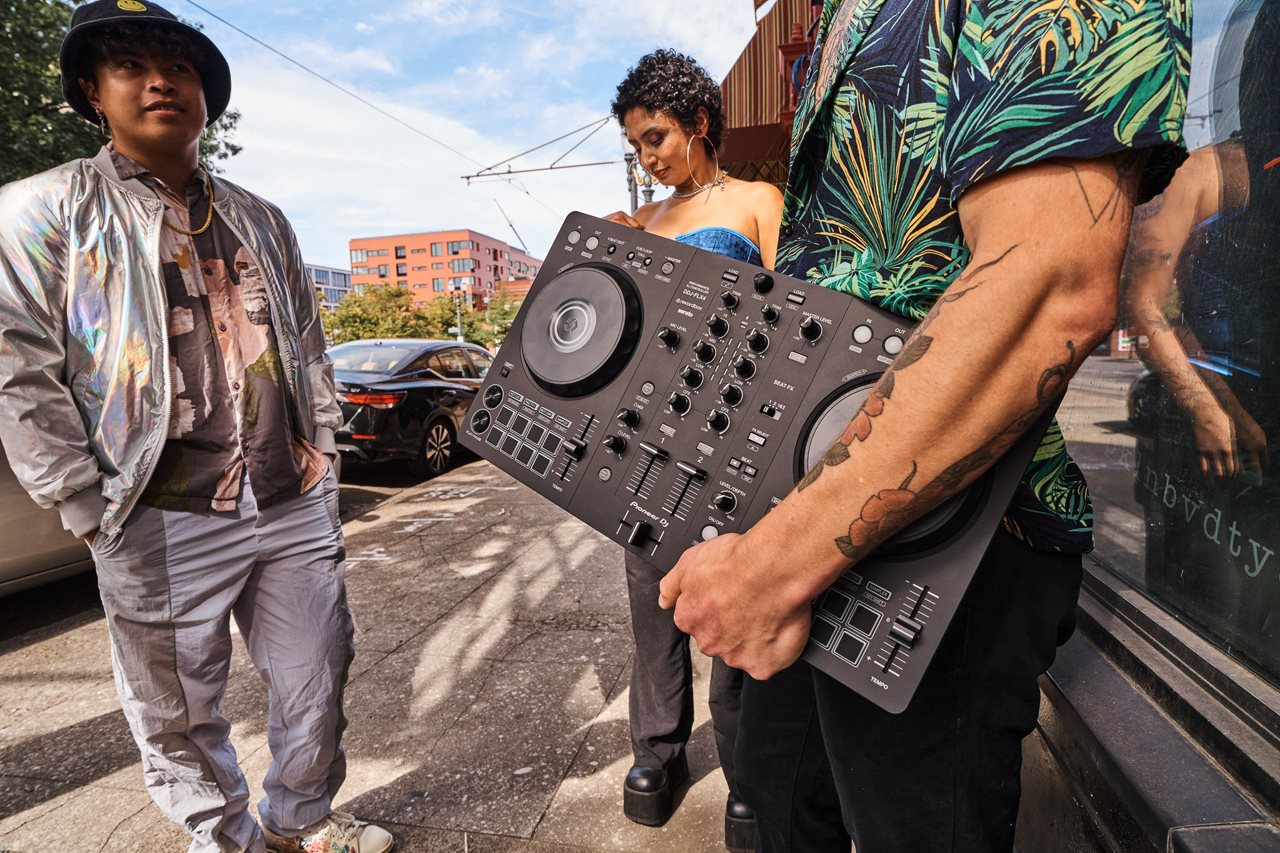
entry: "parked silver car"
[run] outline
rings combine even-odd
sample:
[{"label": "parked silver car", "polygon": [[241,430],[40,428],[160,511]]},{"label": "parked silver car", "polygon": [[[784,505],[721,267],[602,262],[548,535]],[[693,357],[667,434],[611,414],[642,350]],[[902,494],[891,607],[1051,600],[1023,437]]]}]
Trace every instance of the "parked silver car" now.
[{"label": "parked silver car", "polygon": [[21,590],[91,569],[92,561],[87,545],[62,527],[60,516],[57,512],[40,508],[19,484],[1,448],[0,451],[0,596],[11,594]]}]

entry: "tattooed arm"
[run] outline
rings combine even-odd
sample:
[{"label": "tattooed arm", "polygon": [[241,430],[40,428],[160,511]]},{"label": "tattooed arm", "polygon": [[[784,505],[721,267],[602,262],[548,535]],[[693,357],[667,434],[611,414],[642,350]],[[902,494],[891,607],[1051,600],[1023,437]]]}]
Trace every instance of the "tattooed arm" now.
[{"label": "tattooed arm", "polygon": [[795,491],[743,536],[724,535],[690,548],[662,583],[661,605],[675,608],[676,624],[696,638],[702,651],[765,678],[796,660],[808,636],[810,600],[885,539],[972,481],[991,465],[1060,393],[1085,356],[1112,330],[1117,304],[1116,287],[1132,214],[1132,205],[1143,154],[1097,160],[1052,162],[1019,168],[981,182],[966,192],[957,207],[972,256],[968,269],[942,296],[839,440]]}]

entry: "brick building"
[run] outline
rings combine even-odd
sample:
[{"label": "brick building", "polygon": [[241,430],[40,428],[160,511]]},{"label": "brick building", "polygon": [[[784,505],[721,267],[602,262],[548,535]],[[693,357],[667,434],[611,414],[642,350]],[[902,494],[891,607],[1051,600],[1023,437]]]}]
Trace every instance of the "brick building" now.
[{"label": "brick building", "polygon": [[353,289],[361,289],[373,285],[394,285],[409,288],[415,304],[423,305],[434,299],[461,292],[472,307],[482,308],[506,280],[534,278],[543,262],[503,241],[470,229],[459,229],[352,239],[349,243]]}]

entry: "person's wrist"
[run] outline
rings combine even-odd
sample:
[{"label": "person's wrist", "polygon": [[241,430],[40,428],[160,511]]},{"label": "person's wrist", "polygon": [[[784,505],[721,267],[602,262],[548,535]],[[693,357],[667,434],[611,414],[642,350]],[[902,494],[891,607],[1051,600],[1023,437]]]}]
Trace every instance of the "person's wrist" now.
[{"label": "person's wrist", "polygon": [[735,559],[752,583],[770,597],[785,611],[808,606],[810,601],[828,586],[815,565],[800,556],[806,549],[797,541],[788,542],[788,538],[773,530],[768,515],[735,541]]}]

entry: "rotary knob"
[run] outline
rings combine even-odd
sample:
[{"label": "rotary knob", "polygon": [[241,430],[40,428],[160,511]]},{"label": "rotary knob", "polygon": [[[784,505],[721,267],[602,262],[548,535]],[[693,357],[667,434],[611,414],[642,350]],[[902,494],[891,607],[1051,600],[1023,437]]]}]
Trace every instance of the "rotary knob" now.
[{"label": "rotary knob", "polygon": [[703,376],[702,371],[692,366],[686,366],[681,372],[680,376],[687,388],[694,389],[700,387],[703,381]]},{"label": "rotary knob", "polygon": [[800,324],[799,329],[802,336],[811,343],[819,340],[823,334],[822,323],[816,318],[811,315],[805,318]]},{"label": "rotary knob", "polygon": [[671,408],[676,414],[683,415],[687,413],[691,407],[691,401],[688,395],[678,391],[671,394],[667,401]]},{"label": "rotary knob", "polygon": [[710,427],[718,433],[722,434],[728,430],[731,421],[728,413],[721,410],[714,410],[707,415],[707,422]]},{"label": "rotary knob", "polygon": [[775,306],[771,304],[765,304],[761,310],[761,314],[764,321],[771,325],[776,325],[780,317],[779,309]]},{"label": "rotary knob", "polygon": [[738,355],[734,360],[732,364],[734,370],[737,376],[744,380],[750,380],[756,373],[757,367],[755,361],[743,355]]},{"label": "rotary knob", "polygon": [[624,436],[610,434],[603,439],[602,443],[605,448],[614,453],[621,454],[625,451],[628,445],[628,441]]},{"label": "rotary knob", "polygon": [[633,409],[627,408],[623,408],[617,413],[616,418],[619,423],[627,427],[634,428],[638,426],[640,422],[640,416],[638,412]]},{"label": "rotary knob", "polygon": [[754,352],[758,354],[765,352],[768,348],[770,343],[768,338],[764,333],[757,329],[753,329],[746,337],[746,341],[750,349]]},{"label": "rotary knob", "polygon": [[726,491],[720,491],[713,499],[713,504],[717,510],[726,514],[731,513],[737,508],[737,498],[732,492]]},{"label": "rotary knob", "polygon": [[721,316],[714,314],[706,319],[706,324],[711,334],[718,338],[722,338],[728,332],[729,326],[728,322]]},{"label": "rotary knob", "polygon": [[668,348],[674,350],[680,342],[681,338],[679,332],[670,327],[663,327],[658,334],[658,338],[661,343]]},{"label": "rotary knob", "polygon": [[719,392],[721,397],[727,405],[734,407],[738,406],[742,401],[743,397],[743,391],[741,387],[735,384],[727,383],[720,388]]},{"label": "rotary knob", "polygon": [[763,272],[759,272],[753,278],[753,284],[755,291],[762,294],[770,292],[774,284],[774,279],[770,274]]},{"label": "rotary knob", "polygon": [[693,353],[698,360],[704,363],[709,363],[715,358],[716,352],[715,347],[707,341],[700,340],[693,346]]},{"label": "rotary knob", "polygon": [[739,307],[740,301],[738,295],[731,291],[725,291],[721,293],[720,298],[725,308],[729,310],[734,310]]}]

